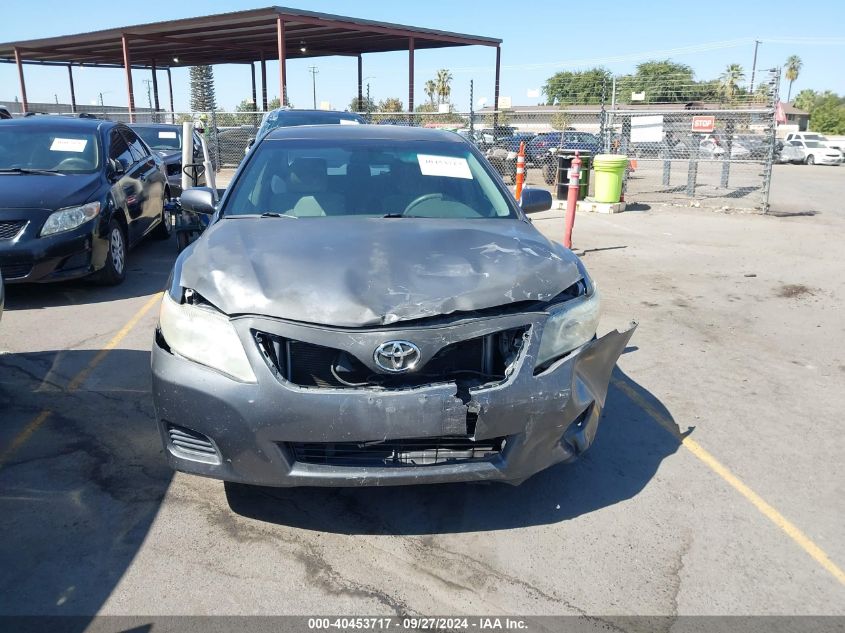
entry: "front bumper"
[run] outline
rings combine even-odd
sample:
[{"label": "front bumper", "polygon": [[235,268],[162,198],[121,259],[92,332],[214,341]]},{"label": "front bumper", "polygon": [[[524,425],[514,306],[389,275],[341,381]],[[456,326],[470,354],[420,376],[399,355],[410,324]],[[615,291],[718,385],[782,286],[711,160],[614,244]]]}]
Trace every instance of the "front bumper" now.
[{"label": "front bumper", "polygon": [[26,216],[14,211],[0,211],[0,221],[7,215],[9,220],[26,219],[26,223],[20,233],[12,239],[0,240],[0,268],[7,284],[58,281],[83,277],[102,267],[108,251],[108,240],[99,236],[100,217],[91,220],[72,230],[45,237],[39,237],[38,233],[50,210],[37,210]]},{"label": "front bumper", "polygon": [[[454,382],[398,390],[314,388],[299,387],[273,376],[248,334],[257,321],[265,327],[269,321],[255,318],[237,327],[256,375],[257,384],[241,384],[215,371],[178,356],[163,347],[158,336],[152,352],[153,394],[159,428],[169,463],[177,470],[230,481],[269,486],[347,486],[416,484],[488,480],[518,483],[553,464],[572,460],[589,447],[595,437],[612,370],[637,325],[623,332],[615,331],[589,343],[535,376],[532,370],[542,328],[541,316],[514,315],[484,321],[483,329],[509,328],[516,323],[530,324],[528,342],[507,381],[496,385],[471,389],[462,395]],[[507,438],[502,451],[486,459],[427,465],[360,466],[319,464],[299,461],[291,443],[378,442],[401,439],[467,436],[468,411],[474,418],[472,441]],[[204,435],[213,445],[216,455],[191,455],[172,442],[172,425]],[[404,337],[439,336],[443,333],[402,330],[342,334],[366,347],[374,340],[389,340],[400,332]],[[287,329],[307,330],[314,327],[286,324]]]}]

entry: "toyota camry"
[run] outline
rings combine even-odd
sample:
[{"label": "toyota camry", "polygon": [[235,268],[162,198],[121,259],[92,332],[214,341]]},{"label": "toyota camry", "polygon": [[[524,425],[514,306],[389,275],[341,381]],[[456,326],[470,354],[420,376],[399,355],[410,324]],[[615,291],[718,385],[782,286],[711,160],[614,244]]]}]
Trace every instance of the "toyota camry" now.
[{"label": "toyota camry", "polygon": [[518,483],[550,465],[574,459],[591,445],[596,433],[612,370],[635,327],[596,338],[600,294],[578,257],[542,236],[526,214],[551,208],[551,197],[545,190],[525,189],[519,205],[478,150],[454,133],[406,127],[360,126],[312,126],[278,129],[259,139],[218,204],[209,189],[195,188],[182,194],[182,207],[213,216],[210,228],[178,257],[163,300],[152,352],[153,388],[158,424],[169,463],[178,470],[243,483],[276,486],[356,486],[491,480]]}]

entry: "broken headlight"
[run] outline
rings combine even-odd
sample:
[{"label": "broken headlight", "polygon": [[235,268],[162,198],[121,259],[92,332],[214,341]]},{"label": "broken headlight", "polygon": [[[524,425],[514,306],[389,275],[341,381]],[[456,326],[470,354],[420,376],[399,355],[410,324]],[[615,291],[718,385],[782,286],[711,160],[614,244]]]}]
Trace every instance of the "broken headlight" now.
[{"label": "broken headlight", "polygon": [[588,342],[595,336],[600,314],[600,300],[598,290],[594,284],[588,282],[582,295],[555,305],[549,309],[549,316],[543,328],[539,351],[536,359],[535,368],[543,369],[551,363]]},{"label": "broken headlight", "polygon": [[[172,298],[169,293],[165,293],[161,306],[160,319],[160,330],[163,338],[172,351],[186,358],[224,373],[242,382],[255,383],[256,379],[238,335],[228,318],[208,303],[199,304],[187,302],[179,303]],[[194,292],[187,290],[186,297],[199,297]]]}]

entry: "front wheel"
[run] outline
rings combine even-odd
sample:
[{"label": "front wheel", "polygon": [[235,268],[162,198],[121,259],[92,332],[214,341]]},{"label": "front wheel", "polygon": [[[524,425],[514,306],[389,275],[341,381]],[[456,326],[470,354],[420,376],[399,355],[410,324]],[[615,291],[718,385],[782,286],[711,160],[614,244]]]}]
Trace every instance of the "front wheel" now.
[{"label": "front wheel", "polygon": [[127,248],[125,235],[122,227],[117,220],[113,219],[109,222],[108,231],[108,251],[104,267],[98,273],[97,280],[104,285],[117,285],[124,281],[126,274],[126,258]]},{"label": "front wheel", "polygon": [[815,160],[813,155],[812,154],[806,157],[806,164],[809,165],[813,165],[815,164]]},{"label": "front wheel", "polygon": [[168,240],[172,234],[173,228],[171,218],[171,214],[167,209],[163,201],[160,221],[151,234],[154,239],[159,240]]}]

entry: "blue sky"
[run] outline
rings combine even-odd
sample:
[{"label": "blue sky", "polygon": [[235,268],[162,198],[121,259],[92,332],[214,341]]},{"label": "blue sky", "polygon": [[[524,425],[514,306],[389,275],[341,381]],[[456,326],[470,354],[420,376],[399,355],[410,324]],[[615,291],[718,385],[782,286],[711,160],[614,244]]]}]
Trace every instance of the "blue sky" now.
[{"label": "blue sky", "polygon": [[[537,104],[538,99],[527,96],[556,71],[589,67],[599,60],[614,73],[627,73],[645,57],[670,58],[692,66],[698,78],[716,78],[728,63],[741,63],[750,76],[754,39],[763,39],[758,58],[758,70],[782,64],[789,54],[799,54],[805,65],[792,93],[807,88],[845,93],[845,3],[840,0],[814,0],[806,18],[800,17],[804,4],[775,0],[766,3],[712,0],[705,3],[670,1],[637,2],[609,0],[602,3],[533,0],[529,2],[450,0],[428,0],[424,2],[314,0],[282,3],[305,9],[502,38],[502,96],[510,96],[514,104]],[[58,35],[270,5],[260,0],[207,0],[201,3],[143,3],[143,12],[117,11],[114,0],[83,0],[82,4],[36,1],[4,3],[0,42]],[[469,81],[475,81],[475,98],[493,99],[495,50],[486,46],[416,52],[416,101],[425,100],[422,84],[442,66],[453,70],[453,101],[459,110],[469,109]],[[289,100],[297,107],[311,106],[311,78],[307,66],[317,65],[317,98],[343,110],[356,91],[356,65],[354,57],[288,61]],[[364,69],[374,99],[398,96],[407,104],[407,52],[364,55]],[[74,72],[79,105],[95,103],[101,91],[106,104],[125,105],[127,100],[122,70],[86,69]],[[70,101],[66,69],[25,66],[29,101]],[[226,110],[251,94],[248,66],[215,66],[217,99]],[[10,100],[19,94],[15,65],[0,63],[0,99]],[[188,108],[188,69],[177,69],[173,73],[176,110]],[[145,72],[133,72],[137,105],[146,105]],[[276,64],[268,63],[269,95],[275,96]],[[678,50],[717,42],[725,44],[692,52]]]}]

